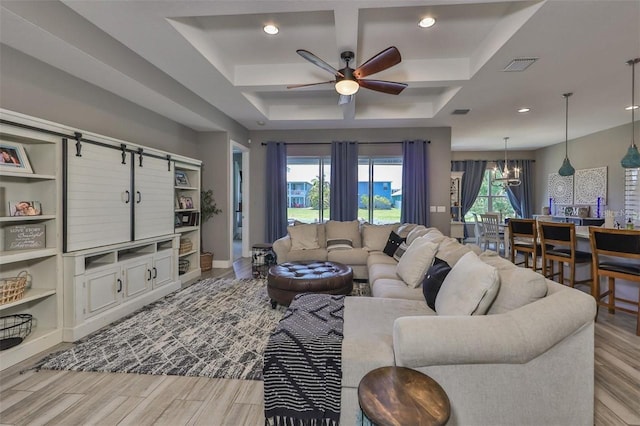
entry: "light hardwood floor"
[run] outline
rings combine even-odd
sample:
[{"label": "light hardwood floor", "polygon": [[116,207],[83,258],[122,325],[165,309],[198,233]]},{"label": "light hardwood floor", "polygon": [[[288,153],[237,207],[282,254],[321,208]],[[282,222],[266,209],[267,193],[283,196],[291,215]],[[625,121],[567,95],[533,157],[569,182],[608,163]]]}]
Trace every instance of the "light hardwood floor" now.
[{"label": "light hardwood floor", "polygon": [[[89,373],[29,370],[20,374],[46,354],[41,354],[0,373],[0,424],[5,425],[78,425],[82,424],[121,425],[263,425],[263,382],[185,377],[103,373]],[[635,336],[635,317],[626,313],[609,314],[602,308],[596,325],[595,348],[595,425],[640,425],[640,337]],[[251,278],[251,262],[247,258],[236,261],[233,268],[208,272],[204,277],[237,278]],[[62,344],[53,349],[58,350],[70,344]]]}]

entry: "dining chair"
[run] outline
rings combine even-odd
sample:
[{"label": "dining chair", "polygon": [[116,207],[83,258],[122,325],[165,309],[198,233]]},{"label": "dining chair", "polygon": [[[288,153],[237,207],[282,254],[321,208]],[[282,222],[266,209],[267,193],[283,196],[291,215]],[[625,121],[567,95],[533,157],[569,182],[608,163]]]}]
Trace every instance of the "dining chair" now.
[{"label": "dining chair", "polygon": [[476,213],[472,213],[473,216],[475,221],[474,228],[474,234],[476,241],[476,245],[480,246],[482,242],[484,235],[484,230],[482,222],[479,219],[477,214]]},{"label": "dining chair", "polygon": [[[640,291],[638,300],[630,300],[625,298],[617,297],[615,291],[615,278],[626,280],[640,284],[640,230],[631,230],[594,227],[589,227],[592,256],[594,282],[592,293],[599,305],[606,306],[611,314],[615,314],[616,309],[637,315],[636,335],[640,337]],[[600,281],[601,276],[608,278],[608,289],[601,294]],[[637,306],[636,310],[621,306],[615,306],[617,301]],[[608,301],[602,301],[606,297]]]},{"label": "dining chair", "polygon": [[[575,274],[576,264],[590,264],[592,260],[591,254],[584,251],[577,250],[577,240],[574,223],[544,222],[539,222],[539,229],[542,254],[542,271],[544,276],[553,280],[554,276],[559,276],[558,282],[562,284],[566,283],[564,275],[564,263],[568,265],[570,272],[568,283],[572,287],[578,284],[590,284],[590,290],[593,283],[593,271],[590,267],[590,277],[582,280],[575,280]],[[555,262],[558,262],[559,270],[555,273],[554,268]],[[547,272],[548,263],[550,267],[550,273]]]},{"label": "dining chair", "polygon": [[500,253],[500,245],[504,243],[504,239],[503,234],[500,233],[500,228],[499,215],[495,214],[485,213],[487,214],[480,214],[481,221],[483,228],[484,232],[483,236],[482,241],[485,246],[485,250],[490,248],[490,243],[494,243],[496,252]]},{"label": "dining chair", "polygon": [[[533,258],[531,268],[535,271],[539,269],[537,265],[537,259],[542,253],[540,244],[538,240],[537,223],[535,219],[521,219],[511,218],[508,222],[508,226],[510,253],[510,259],[512,263],[519,265],[524,264],[525,268],[529,268],[529,257]],[[519,263],[514,262],[518,252],[523,253],[524,257],[524,261]]]}]

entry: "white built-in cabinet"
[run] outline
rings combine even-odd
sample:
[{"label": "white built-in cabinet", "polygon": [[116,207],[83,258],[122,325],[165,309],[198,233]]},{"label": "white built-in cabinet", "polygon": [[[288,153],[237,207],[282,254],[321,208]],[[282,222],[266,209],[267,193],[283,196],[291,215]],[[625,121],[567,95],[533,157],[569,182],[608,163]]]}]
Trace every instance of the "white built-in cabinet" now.
[{"label": "white built-in cabinet", "polygon": [[[200,246],[199,225],[176,228],[176,167],[187,169],[192,185],[181,190],[189,193],[195,203],[192,211],[199,212],[200,161],[91,133],[77,133],[77,129],[6,110],[0,109],[0,140],[23,147],[34,173],[23,173],[0,168],[0,277],[12,277],[24,270],[30,275],[30,285],[22,299],[0,305],[0,317],[26,313],[34,316],[33,330],[26,340],[14,347],[0,352],[0,371],[63,341],[74,341],[179,288],[183,282],[199,278],[200,272],[197,254]],[[44,224],[46,243],[43,248],[9,251],[3,246],[8,227],[23,224]],[[42,206],[42,215],[10,217],[7,203],[22,200],[39,201]],[[186,274],[178,276],[178,256],[189,259],[193,264]],[[185,236],[193,242],[193,249],[187,254],[179,255],[180,238]]]},{"label": "white built-in cabinet", "polygon": [[65,294],[63,340],[68,341],[75,341],[167,294],[179,288],[181,283],[178,279],[176,263],[179,240],[177,235],[140,240],[134,243],[123,243],[105,247],[83,250],[64,254]]},{"label": "white built-in cabinet", "polygon": [[[190,241],[192,245],[189,250],[179,250],[179,260],[182,265],[180,276],[183,281],[189,281],[201,275],[200,260],[200,214],[201,170],[199,162],[193,162],[181,161],[175,163],[175,172],[186,177],[188,183],[185,184],[176,178],[174,187],[176,200],[175,209],[175,232],[180,234],[181,241]],[[192,201],[192,206],[184,206],[180,204],[180,199],[186,197]],[[195,214],[197,219],[193,224],[185,223],[182,219],[187,218]]]}]

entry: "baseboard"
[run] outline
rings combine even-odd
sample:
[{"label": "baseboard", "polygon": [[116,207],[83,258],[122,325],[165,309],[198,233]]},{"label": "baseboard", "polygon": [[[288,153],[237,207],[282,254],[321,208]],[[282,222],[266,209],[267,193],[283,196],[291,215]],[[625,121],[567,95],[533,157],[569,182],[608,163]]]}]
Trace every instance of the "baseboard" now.
[{"label": "baseboard", "polygon": [[215,268],[224,269],[229,268],[233,266],[233,262],[230,260],[214,260],[212,263],[212,267]]}]

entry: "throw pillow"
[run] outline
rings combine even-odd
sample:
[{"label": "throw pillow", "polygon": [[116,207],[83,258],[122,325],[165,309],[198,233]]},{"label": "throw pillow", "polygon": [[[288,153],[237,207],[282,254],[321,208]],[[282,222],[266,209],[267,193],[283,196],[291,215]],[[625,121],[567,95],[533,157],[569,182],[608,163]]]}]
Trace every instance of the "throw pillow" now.
[{"label": "throw pillow", "polygon": [[317,226],[313,224],[300,224],[302,225],[290,226],[287,228],[292,242],[291,250],[301,250],[316,249],[320,248],[317,236]]},{"label": "throw pillow", "polygon": [[400,245],[402,243],[407,239],[403,238],[395,232],[391,231],[388,237],[387,242],[383,250],[384,253],[393,258],[393,256]]},{"label": "throw pillow", "polygon": [[396,261],[400,261],[401,258],[407,250],[409,246],[404,242],[402,242],[395,251],[393,255],[393,257]]},{"label": "throw pillow", "polygon": [[338,250],[344,250],[351,249],[353,248],[353,244],[351,240],[349,239],[332,239],[327,241],[327,251]]},{"label": "throw pillow", "polygon": [[450,272],[446,277],[436,297],[435,307],[438,315],[484,315],[498,293],[500,282],[497,269],[485,263],[473,252],[468,252],[455,264]]},{"label": "throw pillow", "polygon": [[406,239],[409,234],[412,230],[418,226],[417,224],[409,223],[404,223],[399,226],[397,230],[398,235]]},{"label": "throw pillow", "polygon": [[398,263],[396,269],[396,273],[410,288],[416,288],[420,285],[427,270],[432,263],[439,245],[428,241],[423,238],[419,238],[411,244]]},{"label": "throw pillow", "polygon": [[472,250],[466,245],[461,244],[454,238],[445,238],[440,244],[438,250],[437,257],[447,262],[450,266],[454,266],[462,256]]},{"label": "throw pillow", "polygon": [[435,310],[435,300],[445,278],[451,270],[451,268],[447,262],[436,257],[432,266],[428,270],[422,283],[423,293],[427,304],[431,309]]},{"label": "throw pillow", "polygon": [[349,221],[341,221],[329,220],[325,225],[326,240],[335,239],[351,239],[354,248],[358,248],[362,247],[359,220]]},{"label": "throw pillow", "polygon": [[398,224],[373,225],[375,224],[364,223],[362,226],[362,245],[365,250],[370,251],[383,251],[388,240],[390,233],[398,228]]},{"label": "throw pillow", "polygon": [[407,234],[406,241],[407,245],[411,245],[413,241],[429,232],[429,229],[422,225],[419,225],[415,227]]}]

